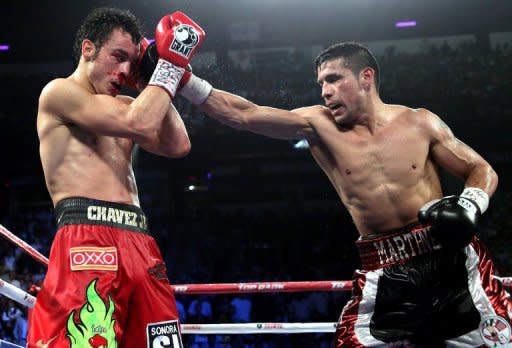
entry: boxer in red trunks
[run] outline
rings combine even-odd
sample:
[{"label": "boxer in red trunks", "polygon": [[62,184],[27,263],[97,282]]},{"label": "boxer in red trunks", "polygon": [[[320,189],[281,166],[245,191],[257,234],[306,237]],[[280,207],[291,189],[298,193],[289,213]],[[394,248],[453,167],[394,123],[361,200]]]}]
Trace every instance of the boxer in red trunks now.
[{"label": "boxer in red trunks", "polygon": [[[182,346],[178,315],[173,294],[159,250],[149,231],[144,213],[140,208],[131,155],[135,144],[155,154],[170,157],[182,157],[190,151],[189,138],[180,116],[171,103],[186,66],[204,38],[204,31],[184,14],[176,12],[161,19],[155,34],[160,58],[145,88],[138,81],[144,78],[138,74],[137,65],[145,60],[147,46],[136,18],[128,11],[110,8],[100,8],[92,11],[84,21],[76,36],[75,50],[78,66],[70,76],[53,80],[47,84],[40,95],[37,122],[41,160],[49,193],[55,207],[58,229],[50,254],[48,271],[30,320],[28,347],[131,347],[136,348],[162,346],[177,348]],[[119,94],[121,87],[128,84],[136,85],[141,93],[135,99]]]},{"label": "boxer in red trunks", "polygon": [[[189,73],[182,80],[181,94],[212,117],[229,126],[279,139],[307,139],[311,153],[332,184],[351,215],[360,235],[358,245],[363,266],[355,275],[353,296],[343,311],[335,336],[335,347],[362,347],[407,346],[438,347],[445,346],[468,347],[511,343],[512,300],[494,274],[494,267],[488,254],[475,236],[479,217],[484,213],[497,186],[498,178],[492,167],[474,150],[456,138],[447,125],[437,115],[427,110],[383,103],[379,94],[379,66],[373,54],[363,45],[353,42],[334,44],[319,54],[315,62],[317,78],[325,104],[304,107],[289,111],[257,105],[243,98],[214,88],[207,82]],[[460,195],[443,197],[439,173],[439,166],[464,180],[465,188]]]}]

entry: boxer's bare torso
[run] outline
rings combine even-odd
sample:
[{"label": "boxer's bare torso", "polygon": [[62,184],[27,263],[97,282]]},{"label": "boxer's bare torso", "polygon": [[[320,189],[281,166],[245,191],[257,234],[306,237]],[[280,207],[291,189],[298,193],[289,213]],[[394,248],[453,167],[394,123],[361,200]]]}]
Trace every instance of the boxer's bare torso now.
[{"label": "boxer's bare torso", "polygon": [[438,170],[438,165],[464,180],[466,185],[480,187],[490,195],[497,188],[492,169],[480,155],[456,138],[448,127],[439,117],[425,109],[414,109],[399,105],[384,104],[376,91],[373,69],[365,69],[356,76],[344,63],[343,58],[327,60],[319,66],[317,78],[321,88],[325,106],[318,105],[289,111],[256,105],[244,99],[224,91],[214,89],[202,107],[212,117],[229,126],[280,139],[307,139],[313,156],[327,176],[350,213],[358,230],[362,237],[381,233],[417,221],[418,209],[431,200],[443,197]]},{"label": "boxer's bare torso", "polygon": [[132,155],[133,141],[127,138],[113,137],[95,134],[44,110],[40,110],[38,117],[37,125],[40,142],[40,155],[45,176],[47,187],[54,204],[65,198],[77,196],[81,196],[110,201],[137,205],[139,204],[135,179],[132,168]]},{"label": "boxer's bare torso", "polygon": [[121,203],[139,205],[138,197],[131,156],[134,143],[138,144],[145,150],[165,157],[182,157],[190,150],[190,144],[184,124],[175,108],[169,102],[168,94],[161,88],[149,85],[135,98],[119,95],[121,87],[130,75],[133,64],[139,52],[139,45],[134,43],[130,34],[116,27],[99,49],[89,40],[84,40],[82,57],[76,70],[68,78],[58,78],[49,82],[40,94],[37,122],[37,129],[40,142],[40,155],[48,190],[54,204],[65,198],[79,196]]},{"label": "boxer's bare torso", "polygon": [[360,125],[347,129],[336,127],[328,110],[321,106],[302,110],[307,115],[316,114],[307,117],[318,137],[311,137],[309,142],[312,155],[327,176],[350,213],[361,235],[365,236],[409,224],[417,220],[418,209],[426,202],[442,196],[440,181],[436,167],[429,156],[431,139],[423,111],[418,111],[399,106],[386,105],[386,121],[379,122],[371,132],[368,127]]}]

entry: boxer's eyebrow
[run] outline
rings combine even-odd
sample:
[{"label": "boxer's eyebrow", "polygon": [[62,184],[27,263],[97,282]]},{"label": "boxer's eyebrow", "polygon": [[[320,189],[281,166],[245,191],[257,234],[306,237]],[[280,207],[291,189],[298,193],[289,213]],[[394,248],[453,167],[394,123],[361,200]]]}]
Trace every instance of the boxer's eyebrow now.
[{"label": "boxer's eyebrow", "polygon": [[324,76],[324,78],[322,79],[317,80],[317,82],[320,86],[324,81],[329,82],[333,82],[341,78],[343,78],[343,76],[342,74],[333,72],[334,73],[330,73]]},{"label": "boxer's eyebrow", "polygon": [[118,48],[114,48],[112,54],[114,55],[121,59],[126,60],[129,58],[129,55],[127,51],[123,49]]}]

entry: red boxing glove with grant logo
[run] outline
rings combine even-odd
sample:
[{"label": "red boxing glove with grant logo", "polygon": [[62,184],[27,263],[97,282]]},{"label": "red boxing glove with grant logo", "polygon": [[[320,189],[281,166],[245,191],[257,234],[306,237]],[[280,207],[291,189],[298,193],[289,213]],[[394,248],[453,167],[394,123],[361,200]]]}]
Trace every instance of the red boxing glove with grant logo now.
[{"label": "red boxing glove with grant logo", "polygon": [[159,59],[156,67],[148,84],[162,87],[174,98],[180,81],[191,59],[204,40],[205,36],[204,30],[196,23],[183,13],[178,11],[163,17],[158,24],[155,33],[155,41]]}]

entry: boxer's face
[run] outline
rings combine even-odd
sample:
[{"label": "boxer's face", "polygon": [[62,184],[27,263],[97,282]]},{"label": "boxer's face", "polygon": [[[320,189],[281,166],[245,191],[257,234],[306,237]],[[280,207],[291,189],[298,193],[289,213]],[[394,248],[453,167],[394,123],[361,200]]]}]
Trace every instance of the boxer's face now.
[{"label": "boxer's face", "polygon": [[88,72],[89,80],[97,94],[107,94],[113,96],[119,94],[121,87],[126,81],[131,71],[138,54],[139,46],[133,43],[131,35],[120,29],[114,29],[108,40],[102,46],[98,48],[91,42],[92,48],[91,57],[89,61]]},{"label": "boxer's face", "polygon": [[349,124],[355,121],[362,113],[365,91],[361,85],[359,78],[349,68],[345,67],[343,58],[336,58],[325,62],[320,65],[317,71],[317,79],[322,89],[321,95],[330,111],[336,123],[341,124]]}]

